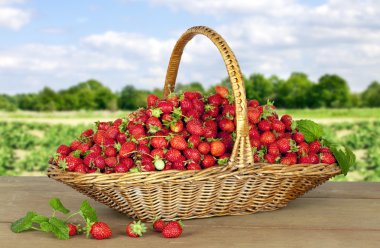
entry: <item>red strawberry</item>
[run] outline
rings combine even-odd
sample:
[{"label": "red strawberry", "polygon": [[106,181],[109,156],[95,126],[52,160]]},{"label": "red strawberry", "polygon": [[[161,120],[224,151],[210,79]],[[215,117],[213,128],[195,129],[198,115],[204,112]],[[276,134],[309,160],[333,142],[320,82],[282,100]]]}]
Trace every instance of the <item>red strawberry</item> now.
[{"label": "red strawberry", "polygon": [[147,103],[148,107],[156,106],[158,101],[159,101],[159,98],[155,95],[151,94],[147,96]]},{"label": "red strawberry", "polygon": [[162,149],[167,147],[167,140],[165,138],[161,137],[153,137],[150,141],[150,143],[154,148],[158,149]]},{"label": "red strawberry", "polygon": [[146,126],[150,127],[151,126],[155,126],[159,128],[160,129],[162,128],[162,124],[160,120],[156,117],[150,117],[146,122]]},{"label": "red strawberry", "polygon": [[295,161],[290,157],[286,156],[282,158],[281,159],[281,164],[287,165],[291,165],[296,164],[292,161]]},{"label": "red strawberry", "polygon": [[334,156],[332,155],[334,154],[328,153],[322,153],[321,158],[321,162],[327,164],[332,164],[336,162],[336,160]]},{"label": "red strawberry", "polygon": [[174,94],[170,94],[167,99],[174,107],[178,107],[179,105],[179,98],[178,96]]},{"label": "red strawberry", "polygon": [[199,153],[206,154],[210,152],[210,144],[207,142],[201,142],[198,146],[198,148],[197,149],[201,152]]},{"label": "red strawberry", "polygon": [[281,133],[285,132],[286,127],[284,123],[283,124],[280,120],[276,119],[273,119],[272,121],[272,125],[273,131],[274,129],[277,133]]},{"label": "red strawberry", "polygon": [[255,128],[257,127],[251,126],[249,132],[249,137],[252,139],[260,139],[260,132]]},{"label": "red strawberry", "polygon": [[264,119],[265,120],[261,120],[258,124],[259,129],[262,131],[270,131],[272,127],[270,122],[269,121]]},{"label": "red strawberry", "polygon": [[136,136],[146,134],[145,131],[144,126],[141,124],[138,124],[134,125],[129,128],[128,128],[131,135]]},{"label": "red strawberry", "polygon": [[125,142],[121,147],[119,151],[119,156],[123,158],[125,157],[129,157],[132,153],[133,152],[136,150],[136,144],[130,141],[131,142]]},{"label": "red strawberry", "polygon": [[88,130],[83,131],[80,136],[83,137],[91,137],[94,133],[95,132],[91,129],[86,129]]},{"label": "red strawberry", "polygon": [[66,164],[68,171],[74,171],[76,166],[82,164],[82,160],[79,158],[72,155],[70,155],[65,158]]},{"label": "red strawberry", "polygon": [[270,154],[266,154],[264,157],[264,158],[266,161],[267,162],[272,164],[276,163],[276,160],[277,156]]},{"label": "red strawberry", "polygon": [[249,100],[248,105],[250,107],[256,108],[257,107],[260,105],[258,101],[254,99],[253,100]]},{"label": "red strawberry", "polygon": [[108,166],[113,168],[114,167],[118,164],[117,158],[115,157],[109,157],[105,159],[105,164]]},{"label": "red strawberry", "polygon": [[298,144],[303,143],[304,141],[304,135],[300,132],[295,132],[292,137],[293,137],[293,138],[297,143]]},{"label": "red strawberry", "polygon": [[320,151],[321,145],[319,141],[314,141],[310,143],[309,146],[309,151],[312,153],[318,153]]},{"label": "red strawberry", "polygon": [[208,168],[214,166],[215,164],[215,158],[211,155],[207,154],[205,155],[204,156],[204,157],[202,161],[202,164],[204,168]]},{"label": "red strawberry", "polygon": [[331,150],[327,147],[321,147],[320,149],[320,153],[331,153]]},{"label": "red strawberry", "polygon": [[114,147],[110,146],[106,147],[104,152],[107,157],[112,157],[116,156],[117,152],[117,151]]},{"label": "red strawberry", "polygon": [[275,136],[272,132],[268,131],[265,131],[265,132],[261,134],[260,141],[262,144],[267,145],[268,145],[275,142],[276,141],[276,137]]},{"label": "red strawberry", "polygon": [[195,99],[199,99],[203,97],[202,96],[201,93],[196,91],[191,91],[193,92],[185,92],[183,93],[185,97],[186,98],[191,100]]},{"label": "red strawberry", "polygon": [[311,160],[309,156],[307,155],[303,156],[302,155],[299,159],[298,163],[301,164],[311,164]]},{"label": "red strawberry", "polygon": [[199,164],[192,162],[193,163],[189,163],[187,166],[187,170],[201,170],[201,168]]},{"label": "red strawberry", "polygon": [[84,143],[82,144],[76,149],[81,151],[81,155],[85,154],[91,147],[88,143]]},{"label": "red strawberry", "polygon": [[276,141],[279,151],[282,153],[287,153],[290,149],[291,148],[290,144],[290,140],[285,138],[280,138],[282,139],[277,140],[277,143]]},{"label": "red strawberry", "polygon": [[195,112],[196,111],[201,114],[203,114],[205,110],[205,106],[202,100],[198,99],[193,99],[192,101]]},{"label": "red strawberry", "polygon": [[166,152],[165,157],[168,161],[173,162],[179,161],[180,157],[182,156],[179,150],[171,148],[172,149],[170,149]]},{"label": "red strawberry", "polygon": [[128,170],[133,167],[134,163],[133,159],[131,158],[123,158],[120,160],[120,164],[121,164],[125,165],[128,169]]},{"label": "red strawberry", "polygon": [[182,136],[175,136],[171,138],[170,143],[171,147],[173,148],[182,151],[180,150],[185,150],[188,146],[188,145],[184,137]]},{"label": "red strawberry", "polygon": [[223,86],[216,86],[215,89],[216,93],[222,97],[223,98],[227,98],[229,93],[228,88]]},{"label": "red strawberry", "polygon": [[200,120],[196,119],[192,119],[187,122],[186,127],[187,130],[190,134],[195,135],[202,136],[204,132],[202,124]]},{"label": "red strawberry", "polygon": [[180,106],[182,111],[186,112],[192,109],[193,105],[192,107],[192,103],[191,100],[184,98],[186,99],[181,100],[180,102]]},{"label": "red strawberry", "polygon": [[189,148],[197,148],[199,145],[201,141],[200,137],[197,135],[191,135],[188,139]]},{"label": "red strawberry", "polygon": [[94,152],[92,152],[87,155],[86,156],[83,160],[84,166],[85,164],[88,168],[89,167],[94,163],[94,159],[99,155]]},{"label": "red strawberry", "polygon": [[165,155],[165,153],[163,149],[153,149],[150,153],[150,154],[152,157],[156,157],[163,158]]},{"label": "red strawberry", "polygon": [[211,153],[213,156],[217,156],[217,157],[222,155],[224,154],[226,149],[225,150],[225,145],[220,141],[212,141],[210,144],[210,149]]},{"label": "red strawberry", "polygon": [[102,151],[102,148],[98,145],[97,144],[93,145],[90,149],[90,151],[94,151],[92,152],[98,155],[100,155]]},{"label": "red strawberry", "polygon": [[138,221],[134,221],[129,223],[126,227],[126,234],[130,237],[137,238],[142,236],[147,230],[147,229],[144,223],[143,224],[140,220]]},{"label": "red strawberry", "polygon": [[277,145],[277,143],[273,143],[269,145],[268,148],[268,154],[270,154],[276,156],[276,157],[280,155],[280,151]]},{"label": "red strawberry", "polygon": [[210,128],[214,130],[217,130],[218,129],[218,125],[216,121],[209,119],[204,121],[204,126]]},{"label": "red strawberry", "polygon": [[166,224],[166,222],[164,220],[160,219],[156,219],[153,223],[153,229],[157,232],[162,232],[162,231],[164,228]]},{"label": "red strawberry", "polygon": [[97,239],[98,240],[105,239],[109,238],[112,234],[112,232],[110,228],[106,223],[102,222],[94,222],[96,223],[92,224],[90,232],[93,238]]},{"label": "red strawberry", "polygon": [[121,163],[117,165],[114,169],[115,172],[118,173],[124,173],[129,171],[129,167],[125,164]]},{"label": "red strawberry", "polygon": [[103,130],[103,131],[107,130],[110,126],[111,125],[107,122],[99,122],[97,126],[98,130]]},{"label": "red strawberry", "polygon": [[86,173],[87,171],[87,167],[83,164],[78,164],[77,166],[76,164],[74,171],[78,173]]},{"label": "red strawberry", "polygon": [[56,152],[62,155],[66,156],[71,152],[71,148],[66,145],[61,145],[57,148]]},{"label": "red strawberry", "polygon": [[98,130],[94,135],[93,139],[95,143],[99,145],[103,145],[106,139],[107,135],[106,136],[106,131],[102,130]]},{"label": "red strawberry", "polygon": [[192,160],[192,161],[197,163],[198,162],[199,162],[201,158],[201,154],[200,153],[197,149],[193,148],[188,148],[183,151],[184,155],[187,159]]},{"label": "red strawberry", "polygon": [[260,122],[261,114],[261,113],[258,109],[254,108],[248,108],[247,114],[249,122],[253,123],[251,124],[256,124]]},{"label": "red strawberry", "polygon": [[78,140],[74,140],[70,145],[71,150],[73,151],[77,150],[77,149],[81,144],[82,143]]},{"label": "red strawberry", "polygon": [[142,162],[141,170],[144,171],[155,171],[155,167],[153,162],[149,161],[144,161],[146,162]]},{"label": "red strawberry", "polygon": [[303,142],[299,144],[298,154],[302,156],[307,155],[309,152],[309,145],[305,142]]},{"label": "red strawberry", "polygon": [[164,101],[160,101],[162,102],[158,103],[158,105],[157,105],[160,110],[161,108],[161,110],[164,114],[167,113],[171,113],[173,110],[173,104],[170,102]]},{"label": "red strawberry", "polygon": [[181,223],[180,223],[176,221],[172,221],[168,223],[167,223],[162,231],[162,236],[165,238],[177,238],[182,234],[183,230]]},{"label": "red strawberry", "polygon": [[75,236],[77,233],[77,227],[74,225],[70,223],[67,224],[67,225],[69,229],[69,236]]},{"label": "red strawberry", "polygon": [[175,133],[178,133],[183,131],[184,129],[184,125],[182,121],[180,120],[178,120],[178,121],[170,125],[170,130]]},{"label": "red strawberry", "polygon": [[290,129],[292,122],[292,117],[289,115],[283,115],[281,118],[281,120],[285,125],[287,129]]},{"label": "red strawberry", "polygon": [[118,143],[123,144],[126,142],[126,134],[124,133],[119,133],[117,136],[116,141],[117,139]]},{"label": "red strawberry", "polygon": [[220,138],[222,142],[223,142],[225,146],[227,151],[233,150],[232,149],[234,143],[231,133],[223,132],[223,131],[218,133],[218,138]]},{"label": "red strawberry", "polygon": [[185,166],[184,162],[182,161],[177,162],[179,161],[175,162],[173,162],[171,167],[173,168],[171,169],[178,170],[184,170],[186,169]]},{"label": "red strawberry", "polygon": [[219,126],[221,130],[227,132],[231,133],[235,131],[235,126],[233,121],[229,119],[223,119],[219,121]]},{"label": "red strawberry", "polygon": [[119,133],[119,128],[115,126],[112,126],[106,130],[106,136],[111,139],[116,139],[116,138]]},{"label": "red strawberry", "polygon": [[100,169],[104,169],[106,165],[105,163],[105,159],[101,156],[97,156],[94,160],[94,163],[96,167]]},{"label": "red strawberry", "polygon": [[261,145],[260,140],[258,139],[250,139],[251,148],[252,147],[257,147],[255,148],[260,149]]},{"label": "red strawberry", "polygon": [[224,116],[235,116],[235,106],[232,104],[225,104],[227,105],[223,105],[222,114]]},{"label": "red strawberry", "polygon": [[213,105],[216,106],[220,105],[222,101],[222,97],[218,94],[212,94],[214,95],[210,95],[208,98],[208,103]]},{"label": "red strawberry", "polygon": [[123,120],[119,118],[117,119],[113,122],[113,126],[118,127],[123,123]]},{"label": "red strawberry", "polygon": [[310,163],[313,164],[318,164],[320,161],[318,155],[314,153],[310,154],[309,155]]}]

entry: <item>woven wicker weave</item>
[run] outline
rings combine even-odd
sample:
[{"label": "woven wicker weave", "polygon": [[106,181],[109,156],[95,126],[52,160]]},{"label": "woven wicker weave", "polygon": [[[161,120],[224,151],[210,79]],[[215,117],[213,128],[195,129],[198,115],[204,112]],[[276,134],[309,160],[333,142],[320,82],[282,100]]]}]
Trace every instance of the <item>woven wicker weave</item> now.
[{"label": "woven wicker weave", "polygon": [[65,183],[78,191],[118,211],[126,214],[133,218],[150,221],[157,217],[169,220],[176,218],[182,219],[201,218],[216,216],[249,214],[261,211],[275,210],[285,206],[290,201],[319,185],[341,172],[340,168],[335,164],[330,165],[322,164],[301,164],[289,166],[274,164],[254,163],[248,135],[247,108],[245,92],[241,71],[235,56],[223,38],[213,30],[207,27],[200,26],[188,29],[179,39],[172,53],[168,67],[164,90],[165,97],[173,91],[181,58],[185,46],[196,34],[202,34],[209,38],[218,48],[224,60],[231,82],[236,105],[237,135],[231,156],[227,166],[218,166],[199,171],[179,171],[173,170],[154,172],[102,174],[98,173],[84,174],[63,171],[55,165],[49,165],[48,176],[58,181]]}]

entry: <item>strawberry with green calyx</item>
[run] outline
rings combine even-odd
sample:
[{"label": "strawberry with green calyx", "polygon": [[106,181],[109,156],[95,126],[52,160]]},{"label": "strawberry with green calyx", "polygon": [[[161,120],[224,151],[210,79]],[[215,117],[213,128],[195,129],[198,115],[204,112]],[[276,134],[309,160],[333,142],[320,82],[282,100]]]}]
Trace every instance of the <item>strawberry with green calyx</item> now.
[{"label": "strawberry with green calyx", "polygon": [[140,221],[134,221],[129,223],[126,227],[126,234],[130,237],[137,238],[142,236],[147,230],[146,225],[139,220]]},{"label": "strawberry with green calyx", "polygon": [[229,160],[229,158],[221,158],[217,160],[217,164],[220,165],[224,166],[225,164],[226,166]]},{"label": "strawberry with green calyx", "polygon": [[162,231],[162,236],[165,238],[177,238],[182,235],[183,229],[183,225],[181,221],[172,221],[168,222]]}]

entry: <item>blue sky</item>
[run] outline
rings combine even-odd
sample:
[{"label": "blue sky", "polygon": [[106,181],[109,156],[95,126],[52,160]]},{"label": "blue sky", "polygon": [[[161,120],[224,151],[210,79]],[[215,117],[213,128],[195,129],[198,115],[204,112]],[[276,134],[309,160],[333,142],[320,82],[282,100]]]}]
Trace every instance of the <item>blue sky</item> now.
[{"label": "blue sky", "polygon": [[[372,80],[380,80],[380,36],[379,1],[337,0],[317,1],[284,0],[262,1],[237,0],[233,1],[209,0],[178,1],[174,0],[128,0],[94,1],[0,0],[0,93],[37,92],[45,86],[58,90],[91,78],[97,78],[115,91],[127,84],[133,84],[140,88],[161,87],[172,47],[181,33],[191,26],[200,25],[210,26],[223,35],[235,52],[244,74],[248,75],[254,72],[262,73],[268,76],[274,74],[287,78],[292,71],[306,72],[314,82],[325,73],[336,73],[346,78],[352,90],[361,92]],[[214,84],[226,76],[225,68],[215,48],[206,39],[197,38],[190,43],[185,51],[178,81],[185,82],[197,80],[207,85]]]}]

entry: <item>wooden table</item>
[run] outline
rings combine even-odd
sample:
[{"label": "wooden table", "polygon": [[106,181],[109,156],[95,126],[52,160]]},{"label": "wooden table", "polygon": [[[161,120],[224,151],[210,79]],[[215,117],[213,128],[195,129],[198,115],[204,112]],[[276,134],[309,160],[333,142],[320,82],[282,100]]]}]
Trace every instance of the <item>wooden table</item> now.
[{"label": "wooden table", "polygon": [[17,247],[145,247],[255,247],[365,247],[380,247],[380,183],[326,183],[304,196],[290,203],[287,207],[277,211],[254,214],[246,216],[222,217],[184,221],[185,227],[183,235],[177,239],[164,239],[157,233],[150,231],[140,239],[133,239],[125,236],[125,225],[131,219],[91,200],[91,204],[95,207],[101,220],[107,222],[113,231],[113,235],[111,239],[99,241],[91,239],[87,239],[82,235],[66,241],[57,240],[50,234],[33,231],[17,234],[12,233],[9,227],[11,222],[22,216],[30,209],[45,214],[50,214],[48,200],[55,196],[59,197],[68,208],[74,210],[78,209],[81,201],[87,198],[69,187],[45,177],[0,177],[0,248]]}]

